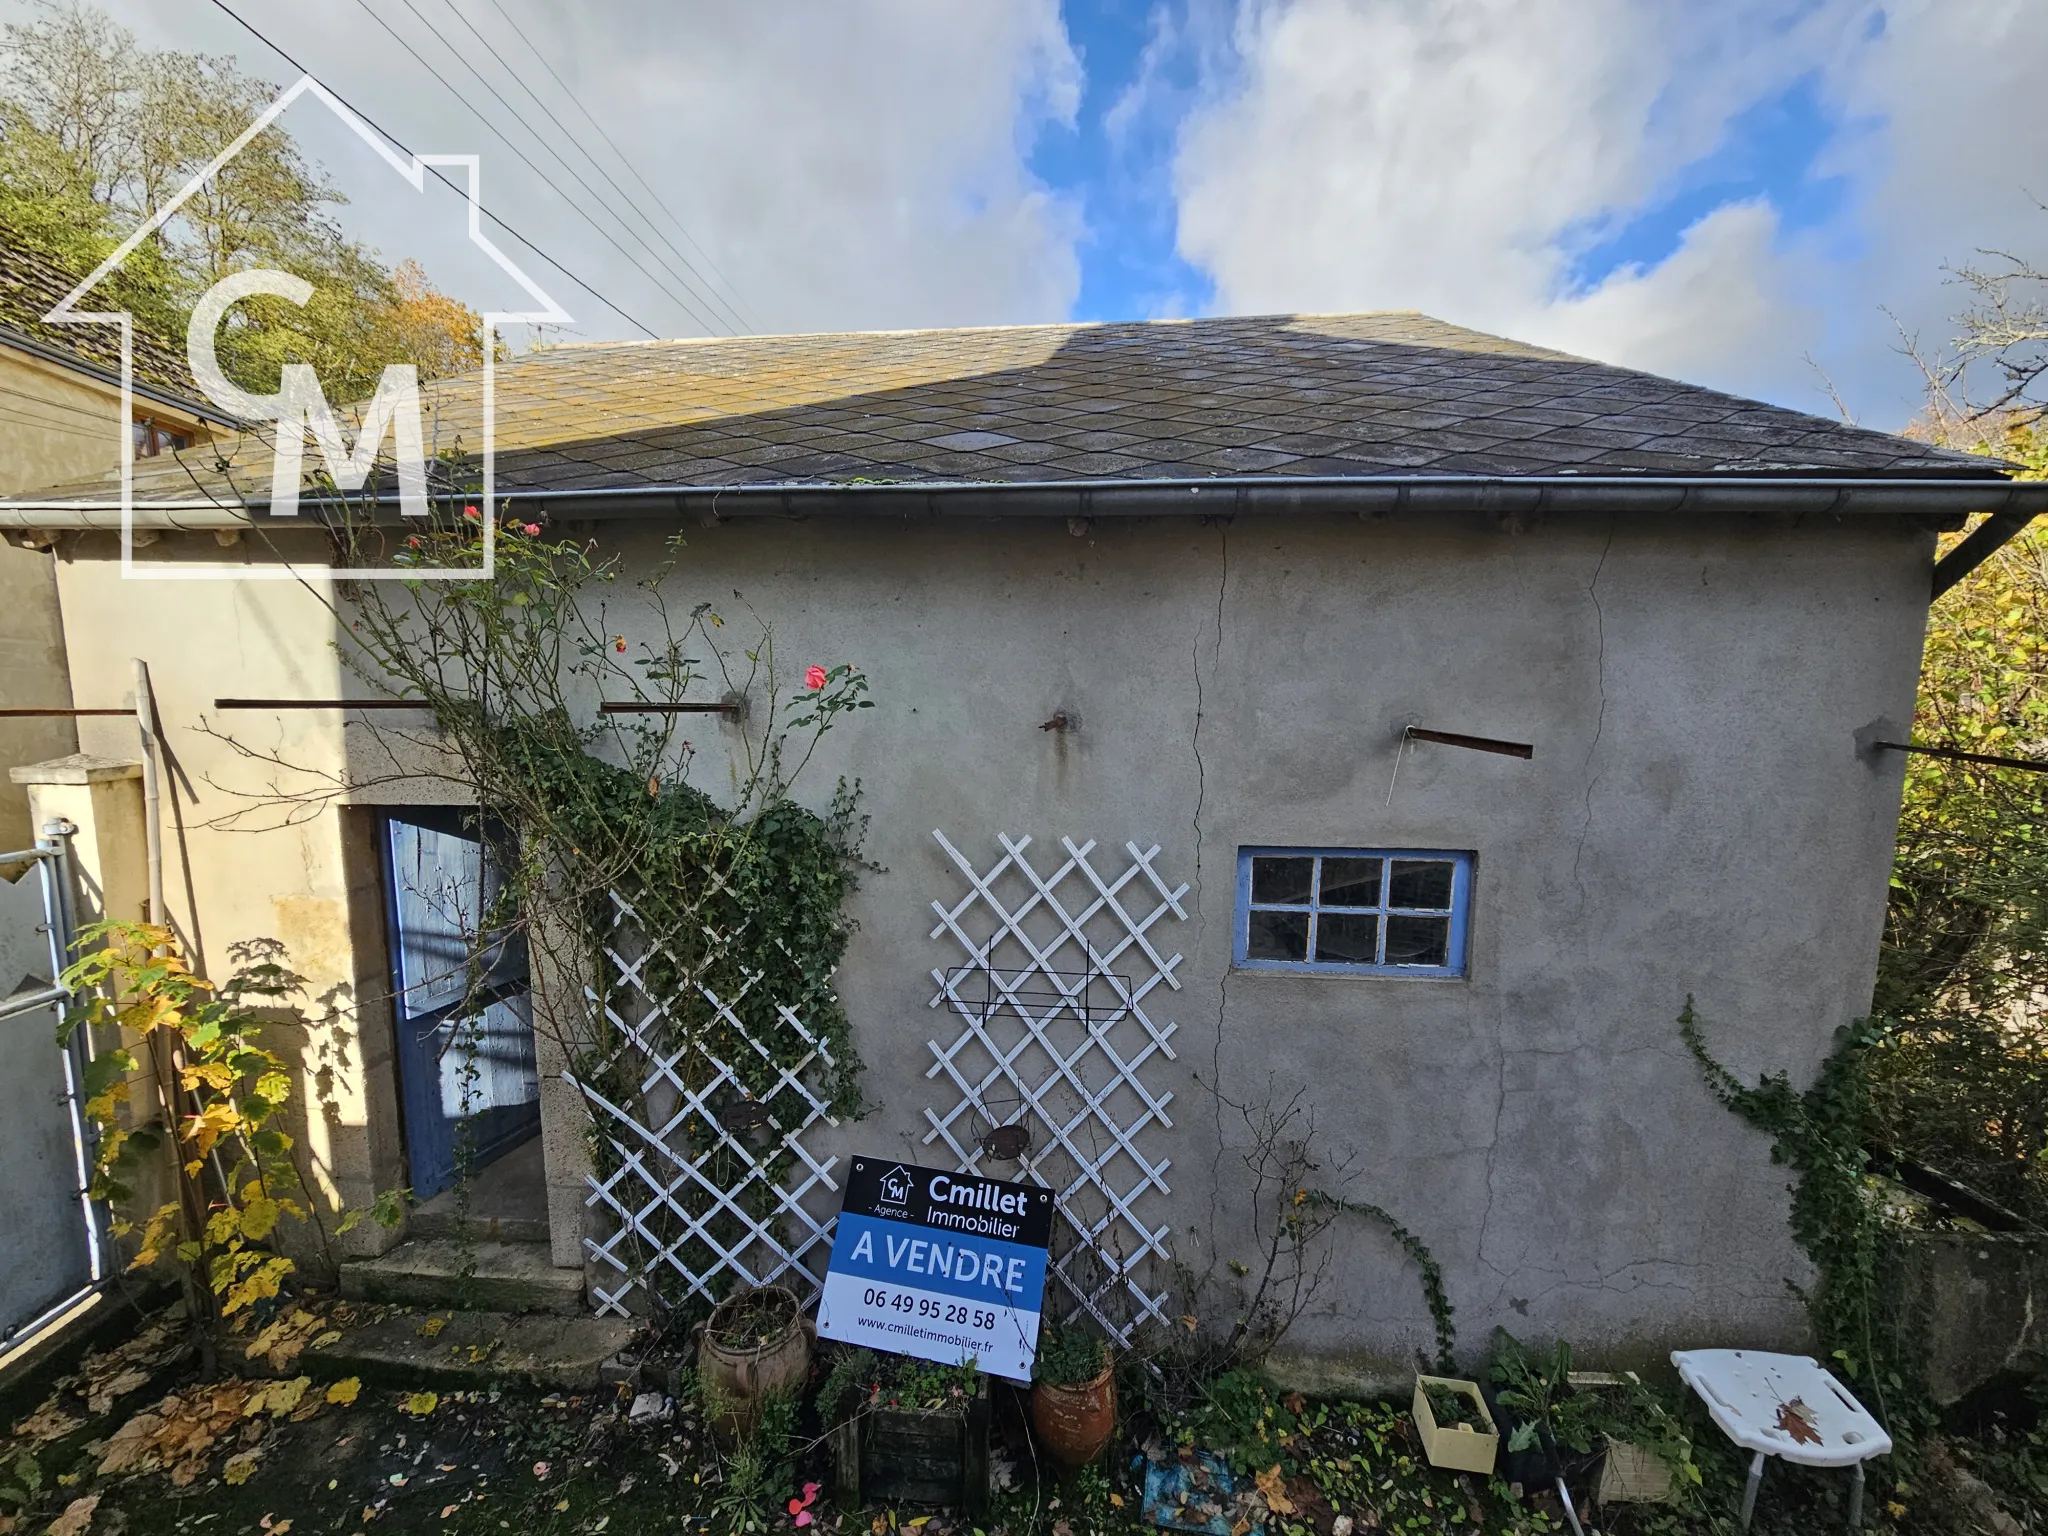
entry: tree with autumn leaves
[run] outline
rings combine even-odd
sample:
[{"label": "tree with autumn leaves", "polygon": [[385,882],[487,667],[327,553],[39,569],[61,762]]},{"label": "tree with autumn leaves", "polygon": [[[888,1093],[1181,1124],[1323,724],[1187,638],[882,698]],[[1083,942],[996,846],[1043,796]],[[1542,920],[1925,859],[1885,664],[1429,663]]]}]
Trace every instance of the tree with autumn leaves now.
[{"label": "tree with autumn leaves", "polygon": [[[2048,1217],[2048,774],[1914,754],[1906,760],[1903,806],[1873,1011],[1891,1023],[1872,1059],[1874,1140],[1950,1173],[2033,1217]],[[2048,535],[2031,526],[1936,601],[1930,610],[1913,740],[1991,756],[2048,761]],[[2048,275],[2020,258],[1989,253],[1952,275],[1970,297],[1952,347],[1938,360],[1919,356],[1927,382],[1927,406],[1915,433],[2018,466],[2021,478],[2048,478]]]},{"label": "tree with autumn leaves", "polygon": [[[256,393],[275,392],[285,363],[310,363],[335,400],[367,397],[388,363],[414,363],[424,380],[482,365],[481,317],[435,289],[414,261],[388,268],[372,250],[347,237],[332,214],[345,201],[281,126],[274,124],[213,175],[106,280],[109,294],[157,336],[180,343],[191,306],[206,289],[231,272],[256,267],[288,270],[315,285],[305,306],[262,294],[236,305],[217,338],[222,369],[239,385]],[[226,58],[140,47],[131,32],[74,0],[0,30],[0,240],[26,247],[83,277],[252,123],[275,96],[271,83],[243,74]]]}]

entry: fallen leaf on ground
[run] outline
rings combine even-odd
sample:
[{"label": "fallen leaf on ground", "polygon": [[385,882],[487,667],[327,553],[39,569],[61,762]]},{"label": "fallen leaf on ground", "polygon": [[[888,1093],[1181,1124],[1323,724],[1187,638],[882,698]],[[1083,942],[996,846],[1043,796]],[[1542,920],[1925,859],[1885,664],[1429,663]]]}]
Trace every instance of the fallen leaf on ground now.
[{"label": "fallen leaf on ground", "polygon": [[90,1527],[100,1498],[99,1494],[90,1494],[71,1501],[64,1510],[48,1527],[47,1536],[82,1536]]},{"label": "fallen leaf on ground", "polygon": [[429,1317],[420,1327],[417,1331],[420,1336],[432,1338],[439,1334],[446,1325],[447,1317]]},{"label": "fallen leaf on ground", "polygon": [[403,1411],[412,1415],[422,1417],[433,1414],[439,1402],[438,1393],[429,1391],[411,1394],[402,1405]]},{"label": "fallen leaf on ground", "polygon": [[251,1450],[241,1452],[229,1457],[223,1467],[222,1478],[230,1486],[239,1486],[247,1482],[255,1472],[259,1457],[259,1452]]},{"label": "fallen leaf on ground", "polygon": [[1287,1495],[1280,1467],[1277,1463],[1272,1467],[1255,1475],[1255,1482],[1268,1507],[1275,1513],[1284,1515],[1294,1513],[1295,1505]]},{"label": "fallen leaf on ground", "polygon": [[152,1470],[163,1465],[155,1443],[164,1421],[157,1413],[143,1412],[135,1415],[110,1438],[98,1469],[101,1476],[116,1475]]},{"label": "fallen leaf on ground", "polygon": [[134,1367],[128,1367],[92,1387],[87,1398],[88,1409],[95,1414],[108,1413],[118,1399],[145,1386],[151,1377],[148,1371]]},{"label": "fallen leaf on ground", "polygon": [[63,1411],[53,1399],[43,1404],[34,1414],[14,1424],[14,1435],[29,1442],[31,1446],[38,1445],[61,1438],[82,1425],[83,1421]]},{"label": "fallen leaf on ground", "polygon": [[350,1377],[333,1383],[327,1390],[325,1397],[328,1403],[343,1405],[353,1404],[359,1394],[361,1383],[358,1377]]}]

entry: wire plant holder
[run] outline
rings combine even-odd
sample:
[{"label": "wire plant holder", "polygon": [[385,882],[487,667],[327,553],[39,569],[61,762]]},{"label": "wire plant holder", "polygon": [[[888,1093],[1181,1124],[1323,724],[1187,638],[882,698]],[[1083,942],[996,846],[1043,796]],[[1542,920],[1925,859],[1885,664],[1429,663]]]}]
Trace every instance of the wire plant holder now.
[{"label": "wire plant holder", "polygon": [[1150,935],[1165,917],[1184,920],[1187,885],[1169,886],[1153,867],[1160,850],[1125,844],[1131,863],[1111,879],[1090,861],[1097,844],[1061,840],[1066,859],[1046,877],[1025,856],[1031,840],[998,837],[1005,855],[984,874],[937,832],[933,834],[971,887],[953,906],[934,900],[934,938],[950,935],[967,951],[966,963],[933,970],[932,1008],[945,1007],[959,1028],[951,1043],[927,1042],[934,1059],[926,1074],[952,1089],[950,1108],[927,1108],[925,1144],[944,1143],[961,1170],[1040,1184],[1054,1190],[1057,1214],[1049,1272],[1062,1294],[1047,1296],[1046,1311],[1056,1317],[1086,1316],[1124,1344],[1149,1322],[1168,1327],[1169,1226],[1145,1213],[1148,1204],[1170,1194],[1170,1158],[1147,1149],[1172,1127],[1171,1093],[1146,1082],[1146,1068],[1172,1061],[1175,1023],[1153,1021],[1146,1002],[1160,987],[1176,991],[1181,954],[1162,955]]}]

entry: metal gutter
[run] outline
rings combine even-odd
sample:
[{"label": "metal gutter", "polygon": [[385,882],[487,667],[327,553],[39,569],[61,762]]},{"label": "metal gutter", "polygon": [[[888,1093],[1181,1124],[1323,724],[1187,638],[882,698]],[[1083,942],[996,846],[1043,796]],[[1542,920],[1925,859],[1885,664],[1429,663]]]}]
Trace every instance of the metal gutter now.
[{"label": "metal gutter", "polygon": [[[10,327],[0,326],[0,343],[119,389],[121,382],[119,371],[102,367],[62,348],[43,342]],[[240,431],[250,427],[248,422],[131,375],[130,390],[133,395],[170,407],[190,416]]]},{"label": "metal gutter", "polygon": [[[759,517],[887,516],[1076,517],[1438,513],[1532,514],[1546,512],[1965,516],[1985,512],[2023,521],[2048,510],[2048,482],[2018,482],[1999,477],[1833,477],[1731,474],[1720,475],[1268,476],[1141,481],[772,483],[719,487],[673,484],[498,491],[496,500],[563,520],[693,517],[714,521]],[[0,527],[51,529],[118,528],[122,518],[117,497],[0,499]],[[135,503],[135,527],[217,529],[275,522],[261,499],[242,506],[190,495]],[[340,500],[302,499],[300,522],[326,523],[337,509],[372,506],[371,521],[398,525],[396,492]],[[443,504],[475,499],[470,491],[435,496]]]}]

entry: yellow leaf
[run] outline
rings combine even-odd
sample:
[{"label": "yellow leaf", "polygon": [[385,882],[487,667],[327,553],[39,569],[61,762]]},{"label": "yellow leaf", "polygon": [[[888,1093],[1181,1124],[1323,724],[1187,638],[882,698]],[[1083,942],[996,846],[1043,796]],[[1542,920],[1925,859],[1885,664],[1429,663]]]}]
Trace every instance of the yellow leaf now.
[{"label": "yellow leaf", "polygon": [[222,1473],[223,1479],[229,1486],[239,1486],[249,1481],[256,1469],[259,1453],[253,1450],[238,1453],[228,1458]]},{"label": "yellow leaf", "polygon": [[429,1391],[411,1394],[402,1405],[403,1411],[416,1416],[426,1416],[432,1414],[438,1405],[438,1394]]},{"label": "yellow leaf", "polygon": [[1108,1496],[1113,1507],[1120,1509],[1124,1507],[1124,1499],[1118,1494],[1113,1492]]},{"label": "yellow leaf", "polygon": [[268,1528],[271,1536],[286,1536],[293,1524],[290,1517],[273,1523]]},{"label": "yellow leaf", "polygon": [[420,1327],[417,1331],[420,1336],[434,1338],[445,1326],[448,1318],[442,1317],[429,1317]]},{"label": "yellow leaf", "polygon": [[358,1377],[350,1377],[334,1382],[326,1391],[326,1401],[333,1404],[346,1405],[354,1403],[362,1387]]},{"label": "yellow leaf", "polygon": [[241,1213],[241,1226],[244,1234],[250,1241],[263,1241],[275,1227],[280,1215],[280,1203],[265,1196],[246,1202]]},{"label": "yellow leaf", "polygon": [[1259,1491],[1272,1511],[1281,1515],[1295,1513],[1295,1504],[1287,1497],[1280,1467],[1277,1463],[1268,1470],[1256,1474],[1255,1479]]},{"label": "yellow leaf", "polygon": [[265,1409],[274,1416],[281,1417],[290,1413],[297,1408],[311,1382],[309,1377],[301,1376],[291,1380],[272,1383],[262,1395]]}]

